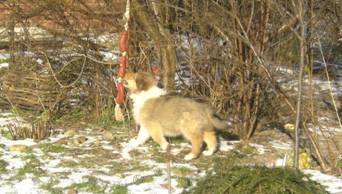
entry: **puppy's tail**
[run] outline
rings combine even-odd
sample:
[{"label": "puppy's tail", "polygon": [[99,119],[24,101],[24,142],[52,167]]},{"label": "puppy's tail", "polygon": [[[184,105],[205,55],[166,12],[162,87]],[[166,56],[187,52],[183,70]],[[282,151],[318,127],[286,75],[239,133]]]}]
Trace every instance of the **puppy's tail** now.
[{"label": "puppy's tail", "polygon": [[228,122],[224,120],[223,120],[214,113],[212,112],[214,111],[210,111],[208,114],[210,122],[211,122],[213,126],[217,129],[228,129],[229,125],[228,127]]}]

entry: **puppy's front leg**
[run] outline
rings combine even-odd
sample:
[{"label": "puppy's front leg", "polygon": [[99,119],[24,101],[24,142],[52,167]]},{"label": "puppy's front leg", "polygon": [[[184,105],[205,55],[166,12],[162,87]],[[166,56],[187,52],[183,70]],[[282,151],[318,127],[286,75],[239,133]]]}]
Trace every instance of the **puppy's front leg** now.
[{"label": "puppy's front leg", "polygon": [[140,128],[137,138],[130,140],[128,144],[125,146],[124,150],[128,152],[134,149],[140,145],[146,142],[150,137],[150,136],[148,132],[145,128],[141,127]]}]

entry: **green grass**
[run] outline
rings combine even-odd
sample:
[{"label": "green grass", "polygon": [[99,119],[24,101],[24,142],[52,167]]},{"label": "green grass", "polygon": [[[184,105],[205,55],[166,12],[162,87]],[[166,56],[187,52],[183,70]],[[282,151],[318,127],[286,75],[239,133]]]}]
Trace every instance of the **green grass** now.
[{"label": "green grass", "polygon": [[87,181],[82,183],[77,183],[70,186],[69,189],[74,189],[80,191],[78,190],[86,191],[92,193],[105,193],[105,187],[102,187],[96,177],[91,176],[87,176]]},{"label": "green grass", "polygon": [[9,63],[10,62],[10,58],[3,58],[1,59],[0,60],[0,64],[3,63]]},{"label": "green grass", "polygon": [[180,145],[179,144],[187,142],[184,138],[185,137],[180,136],[176,136],[178,137],[169,138],[169,142],[176,145]]},{"label": "green grass", "polygon": [[249,145],[244,145],[240,150],[243,154],[250,155],[258,154],[258,152],[257,148],[254,147]]},{"label": "green grass", "polygon": [[214,162],[214,167],[212,171],[209,171],[207,176],[199,180],[196,187],[187,192],[188,193],[198,194],[217,193],[217,194],[224,193],[237,193],[260,194],[272,194],[276,193],[287,194],[328,194],[321,185],[316,182],[309,180],[308,177],[301,172],[293,169],[285,168],[268,168],[260,166],[242,166],[237,155],[233,154],[229,154],[226,158],[217,158]]},{"label": "green grass", "polygon": [[119,128],[123,127],[124,126],[124,122],[122,121],[115,121],[114,116],[114,108],[107,108],[109,109],[104,109],[96,120],[96,124],[100,126],[106,127]]},{"label": "green grass", "polygon": [[161,169],[157,169],[153,172],[155,172],[155,176],[159,176],[163,175],[163,170]]},{"label": "green grass", "polygon": [[6,166],[7,168],[8,164],[6,161],[2,160],[0,160],[0,173],[6,173],[7,171]]},{"label": "green grass", "polygon": [[84,107],[78,107],[68,111],[68,113],[67,114],[59,115],[55,115],[54,120],[57,123],[63,123],[67,121],[70,122],[74,122],[72,121],[78,122],[85,118],[88,114],[89,116],[89,111]]},{"label": "green grass", "polygon": [[[4,137],[8,139],[12,139],[13,138],[12,135],[9,130],[5,130],[5,128],[4,127],[0,127],[0,136]],[[0,145],[4,145],[2,144],[0,144]]]},{"label": "green grass", "polygon": [[179,177],[175,180],[177,181],[177,186],[182,188],[186,188],[191,186],[191,182],[189,178],[183,177]]},{"label": "green grass", "polygon": [[132,183],[130,184],[139,184],[152,182],[154,179],[154,175],[150,175],[148,176],[144,176],[139,178]]},{"label": "green grass", "polygon": [[53,173],[53,177],[58,177],[58,179],[68,179],[69,177],[72,173],[71,171],[60,171],[62,172],[57,172]]},{"label": "green grass", "polygon": [[339,159],[337,162],[337,166],[336,164],[337,167],[342,169],[342,159]]},{"label": "green grass", "polygon": [[43,144],[40,144],[39,147],[43,152],[48,153],[52,152],[53,153],[58,153],[67,152],[68,150],[68,149],[64,147],[65,146],[58,144],[47,143]]},{"label": "green grass", "polygon": [[163,153],[156,153],[159,154],[154,156],[154,160],[158,163],[165,163],[166,161],[165,154]]},{"label": "green grass", "polygon": [[45,172],[40,166],[42,165],[40,161],[32,154],[29,154],[22,159],[26,161],[26,162],[25,166],[19,169],[18,170],[14,178],[18,180],[21,180],[25,178],[26,174],[30,173],[37,177],[41,176],[41,175],[45,174]]},{"label": "green grass", "polygon": [[79,164],[77,162],[70,160],[62,160],[59,165],[60,167],[64,167],[73,168],[78,166]]},{"label": "green grass", "polygon": [[127,186],[121,185],[115,185],[117,186],[113,186],[111,189],[111,194],[128,194],[128,190]]},{"label": "green grass", "polygon": [[50,180],[46,183],[42,185],[41,184],[41,188],[47,191],[52,194],[58,194],[62,193],[63,189],[59,188],[55,188],[54,186],[58,184],[59,184],[60,181],[59,180],[54,178],[50,178]]},{"label": "green grass", "polygon": [[176,175],[177,176],[186,176],[192,173],[192,170],[186,167],[177,167],[172,169],[172,173]]},{"label": "green grass", "polygon": [[218,130],[217,132],[217,136],[227,140],[239,140],[239,137],[235,134],[233,134],[233,133],[226,130]]}]

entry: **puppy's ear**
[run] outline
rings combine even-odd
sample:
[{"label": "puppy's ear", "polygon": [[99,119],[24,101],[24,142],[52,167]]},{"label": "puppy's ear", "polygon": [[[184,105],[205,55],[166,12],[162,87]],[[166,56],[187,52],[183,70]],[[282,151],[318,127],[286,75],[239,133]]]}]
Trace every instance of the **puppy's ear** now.
[{"label": "puppy's ear", "polygon": [[135,77],[135,81],[136,83],[137,89],[141,91],[145,91],[152,87],[153,86],[155,81],[153,77],[149,74],[145,73],[137,73]]},{"label": "puppy's ear", "polygon": [[144,78],[146,77],[141,74],[136,74],[135,76],[135,80],[136,86],[139,91],[147,90],[148,88],[147,89],[148,85],[147,80]]}]

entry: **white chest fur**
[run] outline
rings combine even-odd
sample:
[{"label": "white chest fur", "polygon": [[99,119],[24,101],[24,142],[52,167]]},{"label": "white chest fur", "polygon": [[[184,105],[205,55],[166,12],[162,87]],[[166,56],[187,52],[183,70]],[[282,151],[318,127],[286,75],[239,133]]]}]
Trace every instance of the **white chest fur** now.
[{"label": "white chest fur", "polygon": [[166,94],[166,91],[160,88],[156,87],[153,87],[146,91],[143,91],[131,94],[130,97],[133,101],[133,112],[134,118],[138,125],[139,123],[140,125],[140,112],[143,107],[145,102],[150,99],[159,97]]}]

